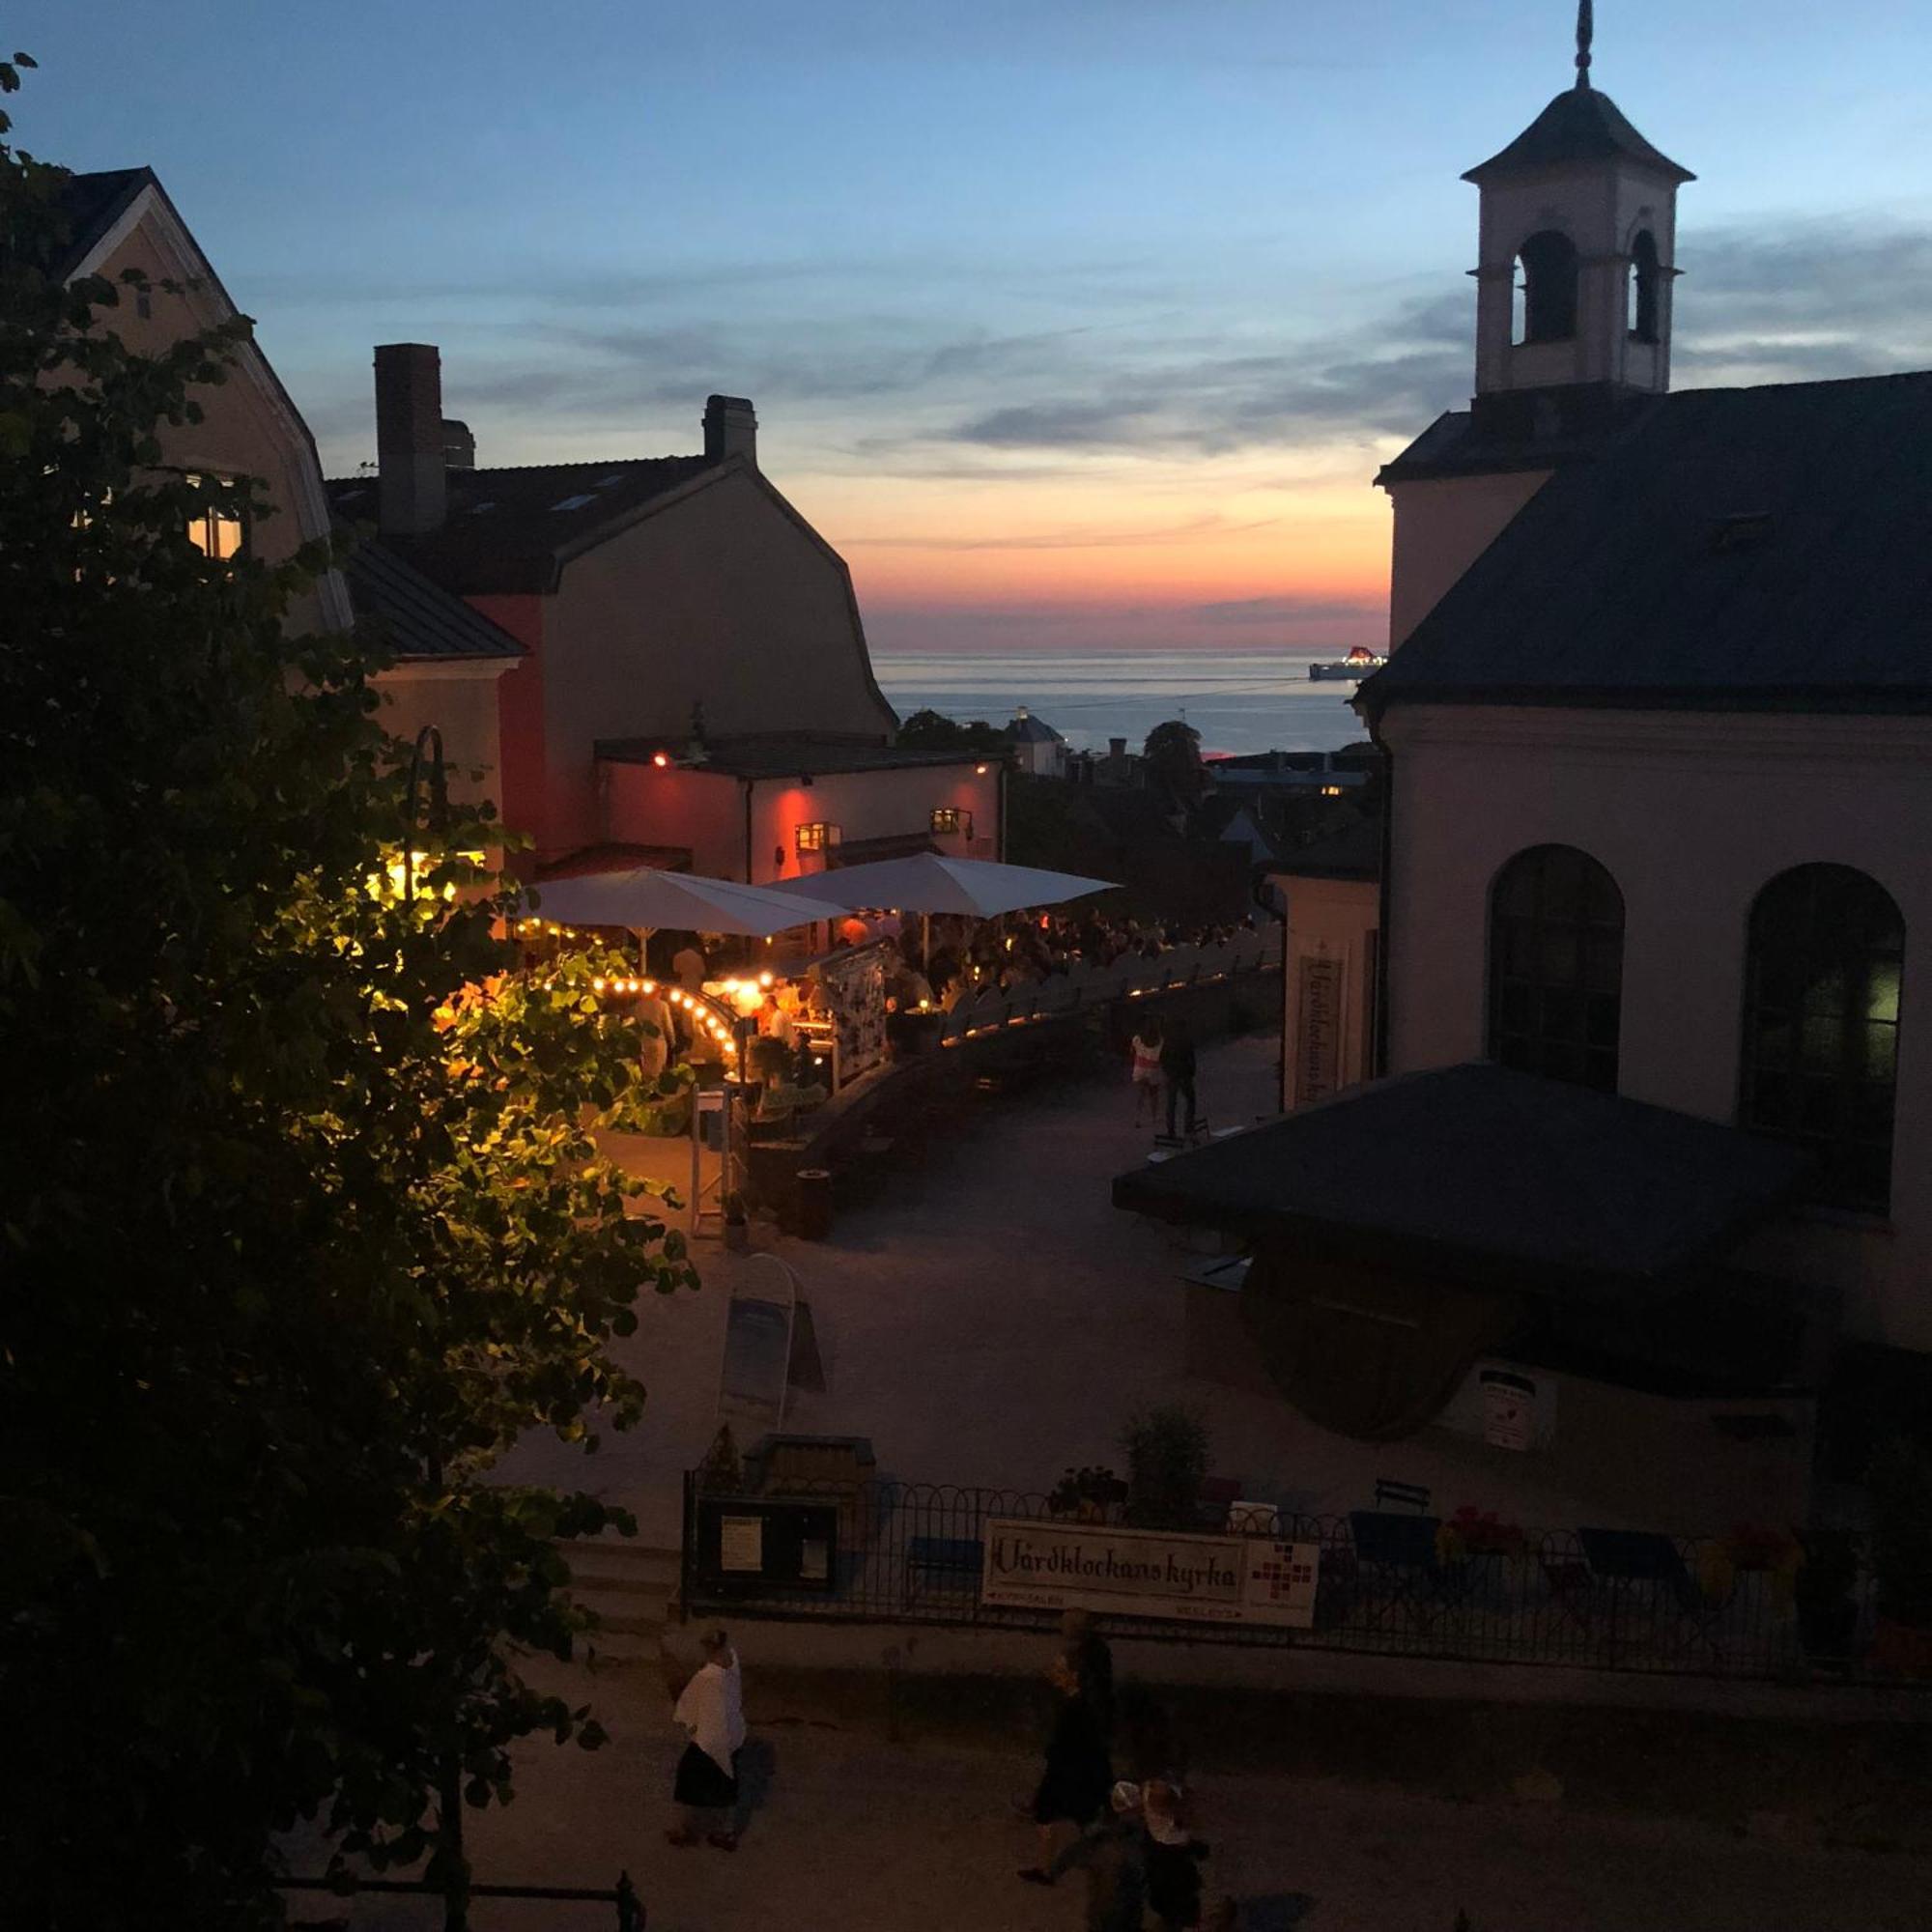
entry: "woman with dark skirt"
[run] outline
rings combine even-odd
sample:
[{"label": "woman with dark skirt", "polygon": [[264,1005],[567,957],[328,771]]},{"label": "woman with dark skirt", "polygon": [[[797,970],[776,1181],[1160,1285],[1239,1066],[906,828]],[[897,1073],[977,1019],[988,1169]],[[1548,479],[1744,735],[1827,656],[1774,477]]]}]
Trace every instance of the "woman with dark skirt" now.
[{"label": "woman with dark skirt", "polygon": [[700,1827],[708,1823],[707,1843],[725,1852],[738,1847],[734,1825],[738,1795],[737,1763],[746,1735],[739,1662],[723,1629],[714,1629],[699,1640],[704,1660],[678,1698],[672,1716],[692,1736],[678,1764],[672,1799],[684,1813],[680,1825],[666,1834],[673,1846],[688,1847],[697,1843]]},{"label": "woman with dark skirt", "polygon": [[1104,1809],[1113,1781],[1106,1715],[1096,1702],[1091,1681],[1083,1677],[1080,1656],[1070,1648],[1057,1655],[1048,1676],[1056,1699],[1044,1771],[1033,1802],[1032,1814],[1038,1831],[1037,1861],[1019,1875],[1035,1884],[1053,1884],[1053,1851],[1057,1826],[1064,1820],[1083,1832]]}]

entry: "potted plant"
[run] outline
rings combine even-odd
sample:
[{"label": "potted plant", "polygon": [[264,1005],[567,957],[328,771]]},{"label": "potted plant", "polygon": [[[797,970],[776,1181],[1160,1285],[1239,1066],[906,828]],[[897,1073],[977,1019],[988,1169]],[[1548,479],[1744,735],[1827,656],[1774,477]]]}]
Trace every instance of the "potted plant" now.
[{"label": "potted plant", "polygon": [[1068,1467],[1047,1497],[1049,1515],[1088,1521],[1109,1521],[1127,1496],[1127,1485],[1111,1468],[1100,1465],[1087,1465],[1076,1469]]},{"label": "potted plant", "polygon": [[1132,1414],[1121,1437],[1127,1459],[1127,1520],[1138,1524],[1178,1529],[1195,1527],[1208,1466],[1208,1436],[1204,1423],[1195,1412],[1177,1405],[1162,1405]]},{"label": "potted plant", "polygon": [[744,1199],[741,1193],[734,1190],[724,1194],[723,1208],[723,1235],[724,1246],[730,1250],[745,1251],[750,1245],[749,1219]]}]

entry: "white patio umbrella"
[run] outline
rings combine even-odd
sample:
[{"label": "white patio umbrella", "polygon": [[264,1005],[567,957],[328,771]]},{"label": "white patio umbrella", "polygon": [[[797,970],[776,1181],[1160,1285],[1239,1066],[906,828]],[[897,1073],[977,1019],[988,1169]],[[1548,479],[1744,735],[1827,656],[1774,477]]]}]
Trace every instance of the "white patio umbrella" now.
[{"label": "white patio umbrella", "polygon": [[773,885],[768,891],[799,899],[831,900],[845,909],[878,906],[922,913],[925,953],[929,956],[929,917],[937,912],[990,917],[1023,908],[1061,903],[1112,888],[1112,882],[1039,868],[925,853],[838,868]]},{"label": "white patio umbrella", "polygon": [[527,890],[538,902],[534,910],[545,920],[583,925],[622,926],[643,933],[667,927],[761,937],[840,915],[844,907],[838,902],[780,894],[773,889],[648,867],[583,874],[537,884]]}]

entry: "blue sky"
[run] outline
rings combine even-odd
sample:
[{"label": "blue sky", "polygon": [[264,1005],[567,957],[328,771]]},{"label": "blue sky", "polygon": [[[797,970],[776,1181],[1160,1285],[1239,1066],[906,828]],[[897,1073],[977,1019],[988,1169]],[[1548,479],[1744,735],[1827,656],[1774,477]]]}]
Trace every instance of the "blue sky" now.
[{"label": "blue sky", "polygon": [[[1571,76],[1570,0],[632,0],[538,10],[493,0],[30,5],[5,30],[43,67],[14,107],[21,144],[75,167],[155,166],[341,470],[373,452],[368,349],[382,339],[436,340],[443,349],[446,409],[470,420],[486,464],[692,449],[707,390],[754,396],[766,469],[852,560],[875,641],[892,648],[1328,642],[1374,634],[1387,511],[1367,482],[1380,459],[1467,393],[1475,195],[1458,175],[1510,139]],[[1651,139],[1700,176],[1680,200],[1678,384],[1850,374],[1932,360],[1932,10],[1906,0],[1599,0],[1595,77]]]}]

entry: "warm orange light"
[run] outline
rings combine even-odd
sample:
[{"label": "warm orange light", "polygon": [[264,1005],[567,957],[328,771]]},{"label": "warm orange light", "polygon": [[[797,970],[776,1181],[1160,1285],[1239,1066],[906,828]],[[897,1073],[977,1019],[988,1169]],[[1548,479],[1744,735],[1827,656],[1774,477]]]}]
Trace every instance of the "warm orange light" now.
[{"label": "warm orange light", "polygon": [[666,752],[660,751],[653,754],[652,761],[654,766],[661,769],[668,767],[670,761],[668,755]]},{"label": "warm orange light", "polygon": [[989,769],[988,765],[982,762],[976,765],[976,775],[982,776],[986,775]]}]

